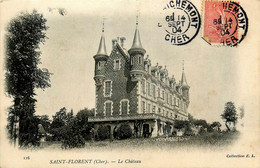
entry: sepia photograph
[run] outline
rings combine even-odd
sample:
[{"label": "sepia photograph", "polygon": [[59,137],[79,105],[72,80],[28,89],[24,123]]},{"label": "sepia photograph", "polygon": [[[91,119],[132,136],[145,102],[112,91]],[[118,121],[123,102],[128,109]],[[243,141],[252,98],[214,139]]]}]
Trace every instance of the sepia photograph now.
[{"label": "sepia photograph", "polygon": [[181,167],[260,167],[260,54],[259,50],[260,40],[256,37],[260,36],[260,1],[256,0],[249,1],[243,0],[232,1],[222,0],[115,0],[111,1],[77,0],[0,0],[0,7],[0,59],[1,74],[0,97],[0,167],[7,168],[60,167],[124,167],[164,168]]}]

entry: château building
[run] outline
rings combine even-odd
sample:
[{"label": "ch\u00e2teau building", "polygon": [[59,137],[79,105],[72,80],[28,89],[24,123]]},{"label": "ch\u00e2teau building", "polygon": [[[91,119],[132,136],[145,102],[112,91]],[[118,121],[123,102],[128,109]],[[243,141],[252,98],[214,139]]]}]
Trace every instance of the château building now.
[{"label": "ch\u00e2teau building", "polygon": [[176,119],[181,120],[188,120],[189,92],[189,86],[186,80],[185,74],[183,69],[181,81],[177,82],[174,77],[169,75],[167,68],[159,65],[152,66],[150,59],[142,45],[137,23],[132,46],[128,51],[124,47],[125,38],[123,37],[112,40],[112,50],[109,56],[107,53],[103,28],[102,34],[97,54],[94,56],[95,64],[95,73],[94,78],[96,86],[96,95],[95,116],[89,118],[89,122],[94,123],[95,132],[99,127],[101,125],[106,126],[110,129],[111,138],[113,138],[113,133],[120,125],[125,124],[129,125],[131,128],[134,136],[152,136],[152,137],[171,134],[173,130],[173,124]]}]

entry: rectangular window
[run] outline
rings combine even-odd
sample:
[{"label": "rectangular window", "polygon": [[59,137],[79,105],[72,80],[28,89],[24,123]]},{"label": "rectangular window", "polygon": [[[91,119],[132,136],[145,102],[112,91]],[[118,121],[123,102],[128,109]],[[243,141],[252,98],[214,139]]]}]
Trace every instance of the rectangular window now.
[{"label": "rectangular window", "polygon": [[128,106],[128,101],[122,101],[121,104],[121,111],[122,115],[126,115],[127,114]]},{"label": "rectangular window", "polygon": [[166,93],[166,103],[169,104],[168,97],[168,93]]},{"label": "rectangular window", "polygon": [[158,88],[158,97],[160,97],[160,88]]},{"label": "rectangular window", "polygon": [[154,100],[156,98],[155,91],[155,85],[152,85],[153,89],[152,87],[153,93]]},{"label": "rectangular window", "polygon": [[152,111],[154,113],[155,113],[156,107],[154,104]]},{"label": "rectangular window", "polygon": [[151,105],[149,103],[147,107],[147,112],[150,113],[151,107]]},{"label": "rectangular window", "polygon": [[111,83],[113,82],[109,81],[106,81],[105,84],[105,96],[110,96],[111,94]]},{"label": "rectangular window", "polygon": [[105,112],[106,116],[111,116],[112,108],[112,102],[109,102],[105,103],[105,108],[106,114]]},{"label": "rectangular window", "polygon": [[142,93],[145,94],[145,80],[142,80],[141,84],[142,86]]},{"label": "rectangular window", "polygon": [[172,107],[172,95],[170,95],[170,104]]},{"label": "rectangular window", "polygon": [[174,104],[176,107],[176,98],[174,96]]},{"label": "rectangular window", "polygon": [[150,82],[147,82],[147,90],[149,97],[151,95],[150,88]]},{"label": "rectangular window", "polygon": [[162,99],[164,99],[164,89],[162,92]]},{"label": "rectangular window", "polygon": [[142,112],[145,113],[145,101],[142,101]]}]

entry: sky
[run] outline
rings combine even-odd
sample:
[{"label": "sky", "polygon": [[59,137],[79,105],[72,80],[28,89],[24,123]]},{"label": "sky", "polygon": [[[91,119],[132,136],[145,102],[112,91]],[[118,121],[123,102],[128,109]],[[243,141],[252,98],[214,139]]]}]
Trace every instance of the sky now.
[{"label": "sky", "polygon": [[[132,0],[120,1],[116,0],[112,1],[76,1],[72,4],[70,0],[66,1],[48,1],[49,3],[42,1],[27,1],[17,6],[17,1],[5,1],[1,3],[8,7],[0,10],[2,15],[6,12],[5,18],[1,18],[5,26],[11,18],[23,11],[31,11],[35,9],[42,13],[47,20],[47,25],[49,28],[46,33],[48,38],[45,43],[40,47],[42,54],[41,59],[42,63],[39,67],[46,68],[53,74],[51,77],[51,87],[44,90],[37,90],[37,102],[36,115],[42,115],[46,114],[52,116],[62,108],[73,109],[75,113],[84,108],[94,108],[95,104],[94,61],[93,56],[97,53],[102,27],[102,18],[105,17],[105,35],[107,51],[110,54],[112,47],[112,39],[119,37],[126,37],[125,48],[129,49],[132,44],[135,29],[136,15],[139,12],[139,28],[142,44],[150,58],[153,66],[157,63],[162,66],[166,65],[170,76],[174,75],[177,81],[181,79],[182,67],[182,59],[185,63],[185,72],[188,84],[190,85],[190,104],[188,110],[195,118],[200,118],[205,119],[209,122],[216,121],[222,121],[220,116],[223,112],[225,103],[229,101],[233,101],[237,107],[244,105],[248,103],[249,93],[257,83],[250,81],[257,76],[246,72],[256,72],[258,67],[252,64],[255,60],[254,58],[245,60],[245,56],[248,56],[248,51],[257,53],[258,49],[249,45],[252,38],[247,38],[236,48],[211,46],[201,38],[202,32],[202,28],[194,40],[189,44],[182,46],[174,46],[164,40],[165,33],[163,29],[156,26],[163,18],[161,12],[166,2],[161,0],[156,3],[149,1],[138,1]],[[65,8],[68,13],[64,16],[60,15],[57,10],[49,11],[49,8]],[[195,1],[194,4],[200,10],[201,1]],[[254,36],[250,30],[247,36]],[[1,27],[2,35],[5,30]],[[12,7],[16,4],[15,8]]]}]

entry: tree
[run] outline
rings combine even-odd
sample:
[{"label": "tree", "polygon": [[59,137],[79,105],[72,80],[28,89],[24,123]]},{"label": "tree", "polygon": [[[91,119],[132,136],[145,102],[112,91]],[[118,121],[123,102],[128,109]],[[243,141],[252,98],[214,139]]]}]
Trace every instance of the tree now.
[{"label": "tree", "polygon": [[193,116],[189,113],[188,116],[188,121],[192,124],[194,124],[195,120]]},{"label": "tree", "polygon": [[95,112],[94,108],[92,109],[85,108],[81,110],[79,110],[79,113],[78,111],[77,116],[81,116],[80,115],[87,117],[94,116]]},{"label": "tree", "polygon": [[215,121],[209,126],[212,128],[218,127],[217,128],[219,132],[220,130],[221,124],[219,122]]},{"label": "tree", "polygon": [[93,132],[92,133],[93,127],[93,123],[89,123],[88,120],[88,119],[90,116],[94,116],[94,109],[92,109],[84,108],[84,109],[79,111],[76,116],[76,117],[78,121],[78,123],[81,129],[81,133],[85,140],[89,140],[93,137],[91,137]]},{"label": "tree", "polygon": [[53,139],[56,140],[61,140],[62,138],[62,131],[61,133],[62,128],[70,122],[73,118],[73,111],[72,111],[68,113],[67,114],[67,109],[64,107],[62,108],[57,112],[56,113],[53,117],[53,120],[50,126],[51,132],[53,135]]},{"label": "tree", "polygon": [[60,146],[64,149],[71,148],[75,148],[75,147],[79,148],[84,146],[85,144],[85,140],[82,134],[82,128],[77,117],[73,117],[66,125],[61,128],[61,130],[62,140],[61,138],[62,146]]},{"label": "tree", "polygon": [[174,124],[174,128],[175,128],[179,130],[183,128],[191,127],[190,126],[190,122],[189,121],[179,120],[175,120]]},{"label": "tree", "polygon": [[233,123],[234,127],[235,127],[236,122],[238,117],[237,118],[236,108],[233,102],[227,102],[225,105],[225,106],[223,114],[221,114],[222,119],[226,120],[225,121],[225,126],[226,126],[228,131],[230,131],[231,130],[228,124]]},{"label": "tree", "polygon": [[194,121],[194,125],[199,126],[203,126],[203,128],[208,128],[209,126],[206,120],[200,119]]},{"label": "tree", "polygon": [[[37,123],[37,119],[34,115],[35,111],[35,104],[37,100],[35,98],[35,89],[39,88],[44,89],[50,86],[50,74],[48,70],[39,68],[41,52],[39,50],[39,44],[44,44],[46,37],[45,31],[49,28],[45,25],[47,20],[35,10],[31,13],[22,13],[10,21],[8,27],[7,26],[6,42],[6,91],[13,100],[13,106],[9,110],[10,117],[8,120],[9,130],[19,125],[19,146],[37,145],[39,141],[37,137],[38,132]],[[17,131],[8,131],[12,133],[10,136],[16,143]]]}]

